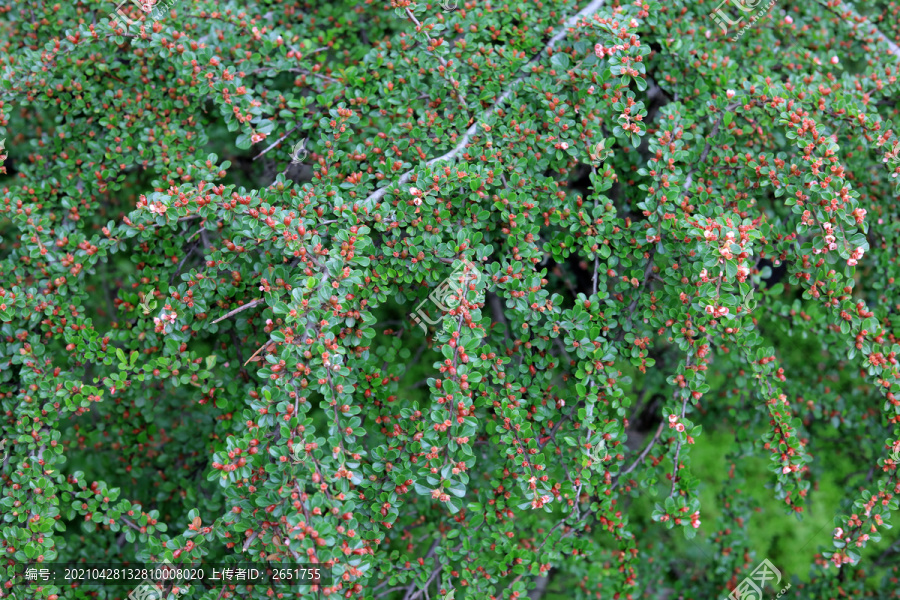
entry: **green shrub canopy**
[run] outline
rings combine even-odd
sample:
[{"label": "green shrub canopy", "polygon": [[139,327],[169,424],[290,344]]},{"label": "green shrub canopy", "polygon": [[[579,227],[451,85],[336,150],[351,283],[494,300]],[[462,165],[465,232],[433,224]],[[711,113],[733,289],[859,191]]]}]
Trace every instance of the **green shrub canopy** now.
[{"label": "green shrub canopy", "polygon": [[898,598],[899,546],[889,532],[900,492],[900,292],[900,133],[892,122],[900,108],[900,5],[892,1],[475,1],[178,1],[53,3],[37,0],[0,6],[0,155],[0,486],[0,598],[125,598],[132,589],[82,581],[22,581],[24,571],[64,562],[324,568],[333,575],[309,586],[192,581],[161,589],[161,597],[205,599],[536,599],[738,598]]}]

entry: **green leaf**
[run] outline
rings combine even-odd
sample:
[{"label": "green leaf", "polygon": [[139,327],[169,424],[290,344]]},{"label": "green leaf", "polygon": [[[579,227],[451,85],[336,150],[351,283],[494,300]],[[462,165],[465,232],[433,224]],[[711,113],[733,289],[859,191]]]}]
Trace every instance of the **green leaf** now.
[{"label": "green leaf", "polygon": [[569,68],[570,63],[569,58],[567,54],[560,52],[556,52],[551,58],[551,64],[558,69],[565,70]]},{"label": "green leaf", "polygon": [[726,273],[729,279],[732,279],[736,277],[738,272],[738,267],[736,261],[732,260],[725,260]]}]

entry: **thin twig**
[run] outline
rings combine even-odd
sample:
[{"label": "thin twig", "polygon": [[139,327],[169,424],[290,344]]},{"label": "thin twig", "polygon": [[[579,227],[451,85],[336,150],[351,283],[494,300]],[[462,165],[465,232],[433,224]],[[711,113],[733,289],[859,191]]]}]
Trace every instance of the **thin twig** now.
[{"label": "thin twig", "polygon": [[198,245],[198,242],[194,242],[190,247],[178,265],[174,273],[170,277],[169,286],[171,287],[175,281],[175,280],[181,273],[183,267],[188,259],[194,252]]},{"label": "thin twig", "polygon": [[[670,497],[674,494],[678,478],[680,450],[682,446],[681,440],[679,439],[676,446],[676,450],[674,458],[674,463],[672,479],[672,487],[669,495]],[[682,405],[680,418],[683,420],[685,416],[686,406],[687,401],[690,396],[689,394],[685,394]]]},{"label": "thin twig", "polygon": [[274,148],[290,135],[294,131],[299,128],[303,124],[297,124],[286,133],[280,138],[252,159],[255,161],[256,160]]},{"label": "thin twig", "polygon": [[[424,560],[432,556],[436,550],[439,543],[439,539],[435,539],[423,559]],[[411,595],[415,587],[415,581],[406,586],[406,592],[404,596],[404,600],[411,600]],[[430,577],[427,583],[426,581],[426,587],[430,581]]]},{"label": "thin twig", "polygon": [[141,532],[141,527],[140,527],[132,521],[126,517],[123,516],[119,519],[128,526],[135,530],[139,532]]},{"label": "thin twig", "polygon": [[626,469],[621,472],[618,476],[610,491],[614,490],[619,485],[621,478],[634,470],[637,466],[643,462],[649,452],[654,446],[662,432],[665,423],[663,420],[660,424],[654,436],[636,460]]},{"label": "thin twig", "polygon": [[[426,50],[427,53],[434,55],[444,68],[444,72],[447,78],[451,83],[457,95],[458,100],[462,109],[467,115],[471,119],[467,102],[466,97],[461,84],[450,74],[448,62],[442,57],[432,52]],[[433,45],[434,41],[424,28],[421,22],[416,17],[410,8],[406,7],[406,12],[408,16],[414,23],[417,31],[422,31],[425,35],[429,42],[429,45]]]},{"label": "thin twig", "polygon": [[265,342],[267,343],[262,344],[246,362],[244,362],[244,367],[256,358],[259,353],[270,346],[270,342]]},{"label": "thin twig", "polygon": [[246,551],[257,537],[260,535],[258,530],[252,533],[243,544],[242,551]]},{"label": "thin twig", "polygon": [[224,315],[217,319],[211,323],[214,324],[232,316],[237,313],[254,307],[264,301],[264,298],[258,298],[237,308],[230,311]]},{"label": "thin twig", "polygon": [[[483,111],[475,121],[466,131],[459,142],[452,150],[441,156],[433,158],[426,162],[426,167],[430,167],[443,160],[452,161],[462,152],[471,139],[477,132],[480,125],[490,114],[499,109],[506,100],[514,93],[517,88],[526,78],[529,72],[516,78],[494,103],[491,107]],[[526,63],[522,69],[526,68],[537,62],[559,42],[569,34],[569,30],[575,27],[581,18],[589,17],[602,7],[606,0],[593,0],[590,4],[573,16],[569,18],[549,41],[546,46]],[[387,194],[391,186],[389,185],[376,190],[363,201],[364,206],[371,207]],[[413,169],[403,174],[397,181],[397,187],[409,182],[416,169]]]}]

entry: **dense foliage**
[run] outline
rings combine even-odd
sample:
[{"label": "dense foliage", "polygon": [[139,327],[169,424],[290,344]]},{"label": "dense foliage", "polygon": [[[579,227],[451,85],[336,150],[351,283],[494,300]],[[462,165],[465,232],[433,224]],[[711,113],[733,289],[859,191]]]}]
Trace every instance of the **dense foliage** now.
[{"label": "dense foliage", "polygon": [[[128,588],[20,582],[23,569],[53,562],[318,563],[332,568],[334,581],[278,589],[237,583],[172,590],[170,598],[550,599],[711,598],[726,596],[767,557],[780,572],[763,596],[789,598],[898,598],[899,546],[889,532],[900,494],[900,263],[900,131],[893,122],[900,108],[900,4],[893,0],[576,1],[572,0],[152,2],[131,3],[31,0],[0,5],[0,134],[6,154],[0,185],[0,522],[0,596],[18,598],[124,598]],[[822,533],[768,554],[753,533],[786,513]],[[720,457],[722,469],[700,469],[703,453]],[[808,556],[801,570],[785,565],[795,555]],[[826,509],[812,514],[824,487]]]}]

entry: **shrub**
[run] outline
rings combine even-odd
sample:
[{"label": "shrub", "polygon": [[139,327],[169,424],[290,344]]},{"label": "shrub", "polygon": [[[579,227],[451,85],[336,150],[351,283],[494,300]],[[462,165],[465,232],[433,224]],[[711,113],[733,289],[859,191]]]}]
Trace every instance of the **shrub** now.
[{"label": "shrub", "polygon": [[[779,571],[760,587],[783,598],[897,597],[897,544],[878,544],[898,506],[900,445],[898,274],[900,139],[891,120],[900,106],[900,10],[894,2],[566,2],[299,2],[126,4],[40,1],[7,4],[1,12],[0,138],[7,140],[0,213],[0,406],[2,410],[2,596],[20,598],[122,598],[129,588],[66,581],[22,583],[24,569],[65,562],[292,565],[317,563],[334,576],[313,586],[194,582],[165,592],[171,598],[604,598],[713,598],[744,588],[760,562]],[[762,521],[790,513],[825,535],[760,546]],[[816,515],[809,512],[821,484],[840,489]],[[721,470],[698,469],[704,452],[723,461]],[[801,571],[784,567],[796,555],[807,558]]]}]

